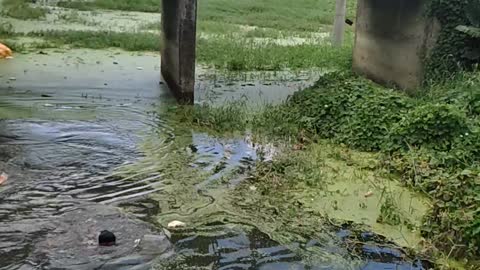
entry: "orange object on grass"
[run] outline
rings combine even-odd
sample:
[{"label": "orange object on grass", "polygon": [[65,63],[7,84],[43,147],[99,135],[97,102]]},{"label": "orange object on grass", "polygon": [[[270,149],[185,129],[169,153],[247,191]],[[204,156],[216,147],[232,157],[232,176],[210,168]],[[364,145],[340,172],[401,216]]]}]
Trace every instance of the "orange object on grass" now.
[{"label": "orange object on grass", "polygon": [[0,44],[0,58],[4,58],[13,56],[12,55],[12,52],[10,48],[9,48],[5,45],[1,43]]},{"label": "orange object on grass", "polygon": [[5,173],[1,173],[0,176],[0,185],[1,185],[8,180],[8,175]]}]

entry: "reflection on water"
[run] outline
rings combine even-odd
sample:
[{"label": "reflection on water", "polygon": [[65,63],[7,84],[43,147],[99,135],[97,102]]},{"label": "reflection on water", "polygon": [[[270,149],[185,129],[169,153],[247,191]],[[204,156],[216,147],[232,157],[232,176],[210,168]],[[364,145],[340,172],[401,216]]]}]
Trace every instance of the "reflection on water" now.
[{"label": "reflection on water", "polygon": [[[0,170],[10,175],[7,184],[0,187],[0,269],[132,269],[129,263],[149,268],[148,261],[152,257],[135,257],[137,240],[146,234],[162,235],[160,224],[173,219],[191,219],[188,229],[173,231],[171,240],[178,255],[174,260],[156,262],[155,268],[165,269],[420,269],[406,255],[397,256],[375,244],[353,252],[343,245],[344,239],[333,231],[326,232],[325,238],[315,241],[281,244],[252,222],[240,209],[232,208],[234,198],[229,198],[226,191],[240,183],[259,157],[258,148],[249,136],[227,139],[214,137],[177,126],[169,126],[168,121],[151,112],[162,108],[166,90],[144,83],[159,75],[154,67],[144,76],[138,71],[125,73],[125,82],[114,81],[114,74],[96,64],[76,66],[69,75],[63,74],[65,68],[60,62],[52,65],[51,75],[63,77],[51,79],[46,68],[39,68],[38,76],[29,75],[36,71],[24,72],[20,65],[11,64],[6,74],[19,78],[0,90]],[[102,226],[115,229],[120,238],[120,245],[114,250],[95,257],[95,236]],[[271,158],[275,147],[268,146],[262,150],[262,158]],[[190,174],[175,175],[178,166],[191,169]],[[85,74],[96,84],[92,88],[79,74]],[[115,57],[127,63],[138,57]],[[94,56],[87,56],[85,62],[97,60]],[[117,207],[130,214],[118,213]],[[158,58],[148,61],[151,66]],[[111,62],[111,58],[99,60]],[[151,249],[147,254],[156,254]]]}]

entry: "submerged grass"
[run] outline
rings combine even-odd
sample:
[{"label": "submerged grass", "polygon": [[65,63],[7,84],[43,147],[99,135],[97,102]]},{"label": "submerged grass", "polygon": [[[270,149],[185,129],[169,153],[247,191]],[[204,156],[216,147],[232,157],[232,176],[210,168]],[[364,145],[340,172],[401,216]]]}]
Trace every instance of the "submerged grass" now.
[{"label": "submerged grass", "polygon": [[193,106],[182,106],[178,107],[176,106],[169,109],[169,118],[174,119],[181,123],[190,123],[194,126],[199,126],[220,132],[236,131],[245,129],[251,115],[247,111],[245,102],[240,101],[238,102],[232,102],[225,104],[222,106],[213,108],[206,104]]}]

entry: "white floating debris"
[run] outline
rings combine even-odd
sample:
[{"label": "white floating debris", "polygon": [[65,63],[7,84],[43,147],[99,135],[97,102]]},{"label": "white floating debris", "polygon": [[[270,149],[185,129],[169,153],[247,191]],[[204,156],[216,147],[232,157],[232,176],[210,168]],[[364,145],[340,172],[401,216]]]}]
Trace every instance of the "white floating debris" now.
[{"label": "white floating debris", "polygon": [[182,228],[186,227],[186,224],[184,222],[178,221],[173,221],[169,223],[168,223],[167,227],[171,229],[178,228]]},{"label": "white floating debris", "polygon": [[252,185],[251,187],[250,185],[249,189],[252,191],[256,191],[257,189],[257,187],[256,187]]},{"label": "white floating debris", "polygon": [[134,246],[135,248],[140,244],[141,240],[142,239],[136,239],[134,242]]},{"label": "white floating debris", "polygon": [[13,59],[15,57],[11,56],[8,56],[4,59]]},{"label": "white floating debris", "polygon": [[364,194],[365,199],[366,198],[370,197],[374,195],[373,191],[368,191],[368,192]]},{"label": "white floating debris", "polygon": [[9,80],[14,81],[16,80],[16,77],[10,77]]},{"label": "white floating debris", "polygon": [[42,106],[46,107],[54,107],[54,105],[52,104],[47,103]]},{"label": "white floating debris", "polygon": [[143,67],[137,67],[137,70],[143,70]]}]

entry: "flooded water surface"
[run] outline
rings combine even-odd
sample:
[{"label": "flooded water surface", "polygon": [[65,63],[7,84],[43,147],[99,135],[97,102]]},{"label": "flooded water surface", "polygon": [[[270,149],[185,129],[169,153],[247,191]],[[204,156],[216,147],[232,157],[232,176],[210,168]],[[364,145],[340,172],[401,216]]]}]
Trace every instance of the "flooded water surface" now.
[{"label": "flooded water surface", "polygon": [[[425,269],[421,263],[388,240],[372,233],[355,231],[349,228],[316,228],[318,235],[304,235],[286,228],[273,217],[252,214],[251,210],[240,207],[249,197],[240,198],[233,190],[244,181],[259,159],[273,158],[277,150],[267,142],[261,145],[254,143],[249,133],[223,138],[180,126],[162,113],[174,104],[164,84],[159,83],[159,57],[155,55],[112,52],[95,53],[91,51],[76,50],[35,55],[21,55],[10,61],[0,62],[0,171],[9,175],[8,181],[0,187],[0,269],[276,269]],[[280,88],[285,96],[309,83],[307,79],[279,86],[265,80],[230,81],[205,76],[200,82],[202,99],[211,91],[217,92],[217,98],[236,98],[250,89],[252,97],[264,92],[267,102],[279,97],[273,91]],[[117,246],[105,248],[97,247],[98,232],[108,229],[117,234]],[[167,224],[174,220],[185,222],[187,227],[166,231]],[[359,239],[368,244],[346,245],[353,239]]]}]

